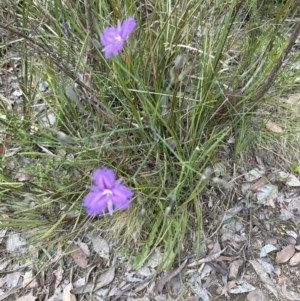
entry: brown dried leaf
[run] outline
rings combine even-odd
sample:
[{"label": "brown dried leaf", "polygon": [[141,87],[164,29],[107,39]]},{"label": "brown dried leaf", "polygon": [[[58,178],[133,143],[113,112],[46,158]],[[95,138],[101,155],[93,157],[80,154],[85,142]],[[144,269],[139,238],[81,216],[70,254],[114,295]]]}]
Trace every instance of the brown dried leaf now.
[{"label": "brown dried leaf", "polygon": [[238,261],[235,261],[231,262],[231,263],[229,267],[229,279],[235,279],[237,276],[239,269],[240,265]]},{"label": "brown dried leaf", "polygon": [[64,271],[62,267],[63,266],[59,266],[53,273],[55,275],[55,279],[54,290],[59,286],[63,278],[63,275]]},{"label": "brown dried leaf", "polygon": [[224,261],[232,261],[236,260],[237,257],[225,256],[222,255],[220,256],[214,260],[215,262]]},{"label": "brown dried leaf", "polygon": [[34,288],[38,287],[38,284],[35,276],[33,276],[33,271],[32,270],[25,272],[25,273],[23,277],[23,282],[22,284],[23,288]]},{"label": "brown dried leaf", "polygon": [[148,281],[146,282],[141,284],[137,286],[134,290],[134,292],[138,293],[139,292],[143,290],[144,289],[149,285],[150,281]]},{"label": "brown dried leaf", "polygon": [[111,283],[114,278],[115,272],[115,267],[112,267],[107,271],[99,276],[96,281],[96,283],[89,283],[78,287],[71,290],[71,293],[77,295],[75,294],[80,294],[89,293],[93,291],[97,290]]},{"label": "brown dried leaf", "polygon": [[260,187],[266,184],[267,184],[267,179],[264,177],[261,178],[256,182],[250,186],[249,190],[254,191],[255,191]]},{"label": "brown dried leaf", "polygon": [[266,124],[266,127],[270,130],[277,133],[281,133],[283,132],[282,128],[275,123],[270,121],[269,120]]},{"label": "brown dried leaf", "polygon": [[185,260],[177,269],[173,269],[168,272],[165,276],[156,283],[154,290],[154,294],[156,295],[162,292],[163,289],[166,283],[172,279],[175,276],[180,273],[180,272],[185,266],[187,262],[187,260]]},{"label": "brown dried leaf", "polygon": [[75,295],[71,293],[72,287],[73,289],[72,283],[70,283],[64,288],[63,293],[63,301],[76,301],[76,297]]},{"label": "brown dried leaf", "polygon": [[273,208],[275,208],[274,198],[272,197],[270,197],[268,201],[268,205]]},{"label": "brown dried leaf", "polygon": [[95,288],[95,290],[99,289],[107,285],[113,281],[115,274],[115,267],[112,267],[104,273],[99,276],[96,281]]},{"label": "brown dried leaf", "polygon": [[294,255],[295,251],[295,246],[293,245],[289,245],[285,247],[279,252],[277,252],[276,259],[276,263],[284,263],[286,262]]},{"label": "brown dried leaf", "polygon": [[74,244],[71,244],[69,247],[69,248],[71,252],[71,256],[75,262],[78,266],[85,269],[86,268],[88,263],[87,260],[86,255],[79,247]]},{"label": "brown dried leaf", "polygon": [[236,287],[236,281],[229,281],[223,288],[221,294],[222,295],[223,295],[231,289],[235,287]]},{"label": "brown dried leaf", "polygon": [[299,264],[300,260],[300,252],[297,252],[290,260],[289,264],[292,266],[294,266],[298,264]]}]

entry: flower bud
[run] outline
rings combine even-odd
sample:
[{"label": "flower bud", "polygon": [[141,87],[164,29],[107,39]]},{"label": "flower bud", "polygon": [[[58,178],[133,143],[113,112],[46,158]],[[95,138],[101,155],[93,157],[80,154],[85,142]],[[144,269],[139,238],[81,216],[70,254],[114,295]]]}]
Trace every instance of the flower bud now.
[{"label": "flower bud", "polygon": [[166,207],[165,212],[164,216],[165,214],[165,217],[168,216],[171,211],[172,207],[171,209],[171,206],[167,206],[169,207]]},{"label": "flower bud", "polygon": [[174,68],[177,69],[181,69],[183,66],[184,59],[184,55],[180,54],[176,57],[176,58],[174,62]]}]

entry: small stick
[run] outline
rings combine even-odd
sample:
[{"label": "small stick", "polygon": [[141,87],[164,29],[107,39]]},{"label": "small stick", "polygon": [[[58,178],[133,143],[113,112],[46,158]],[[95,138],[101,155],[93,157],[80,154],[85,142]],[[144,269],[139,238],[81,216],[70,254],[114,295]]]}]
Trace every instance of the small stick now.
[{"label": "small stick", "polygon": [[290,37],[289,41],[286,47],[278,59],[276,63],[272,69],[270,73],[266,79],[265,84],[261,87],[256,95],[255,100],[255,102],[257,102],[267,93],[271,86],[274,80],[277,73],[281,67],[284,61],[287,57],[291,50],[296,40],[300,33],[300,21],[298,21],[291,36]]}]

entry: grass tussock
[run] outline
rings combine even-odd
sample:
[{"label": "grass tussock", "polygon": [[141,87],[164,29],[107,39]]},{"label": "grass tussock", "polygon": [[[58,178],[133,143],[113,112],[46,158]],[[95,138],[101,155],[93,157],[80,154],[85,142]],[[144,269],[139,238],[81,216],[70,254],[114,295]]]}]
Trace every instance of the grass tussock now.
[{"label": "grass tussock", "polygon": [[[50,246],[76,236],[99,231],[116,241],[119,249],[129,249],[138,254],[135,264],[140,267],[153,247],[162,246],[165,254],[163,268],[169,267],[185,245],[188,233],[197,232],[194,248],[199,245],[206,207],[200,197],[210,184],[211,168],[219,159],[219,151],[231,135],[235,141],[233,154],[237,155],[248,146],[279,138],[264,129],[262,109],[270,108],[264,103],[275,94],[287,94],[293,91],[300,71],[292,67],[299,57],[292,47],[295,41],[293,34],[300,26],[291,21],[297,4],[293,1],[234,1],[146,1],[142,3],[130,0],[93,2],[85,1],[27,1],[20,2],[2,1],[0,7],[1,53],[1,67],[7,70],[4,84],[9,86],[12,76],[16,77],[23,99],[10,104],[2,96],[0,110],[0,125],[2,140],[1,174],[0,179],[2,211],[6,213],[0,217],[1,227],[19,228],[28,233],[33,243],[42,240]],[[115,212],[113,217],[103,215],[93,219],[87,217],[82,205],[91,172],[102,166],[106,166],[114,170],[135,193],[130,210]],[[119,55],[106,60],[101,51],[99,34],[105,27],[114,25],[130,16],[134,16],[139,24]],[[298,131],[295,119],[290,117],[284,148],[297,144],[295,136]],[[257,119],[262,122],[262,127],[252,128]],[[289,113],[289,108],[281,108]]]}]

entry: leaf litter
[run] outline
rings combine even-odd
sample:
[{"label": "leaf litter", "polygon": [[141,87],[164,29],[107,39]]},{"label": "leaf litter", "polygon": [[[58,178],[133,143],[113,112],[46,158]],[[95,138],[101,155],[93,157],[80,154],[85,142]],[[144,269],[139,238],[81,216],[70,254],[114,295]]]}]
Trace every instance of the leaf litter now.
[{"label": "leaf litter", "polygon": [[[92,294],[96,297],[96,292],[103,290],[102,300],[116,300],[121,297],[130,300],[145,301],[151,297],[155,300],[172,300],[165,288],[175,279],[174,283],[178,282],[176,278],[183,278],[183,283],[190,283],[187,287],[188,293],[205,301],[209,301],[216,296],[209,291],[216,284],[221,290],[218,295],[219,300],[224,295],[248,293],[247,300],[254,301],[251,296],[258,292],[264,293],[261,283],[253,283],[243,274],[249,269],[248,262],[252,266],[256,274],[268,290],[272,292],[278,299],[282,293],[289,300],[300,300],[299,293],[292,291],[296,286],[284,284],[279,286],[273,282],[274,272],[274,266],[281,266],[283,262],[291,267],[299,265],[300,255],[300,246],[288,245],[282,248],[282,240],[287,238],[282,234],[278,234],[274,229],[268,230],[266,226],[271,223],[276,225],[277,220],[290,220],[297,225],[300,221],[300,198],[295,197],[289,198],[280,192],[282,184],[291,189],[300,187],[300,181],[296,175],[282,171],[273,171],[277,176],[277,181],[272,180],[270,173],[262,164],[260,158],[257,157],[258,167],[245,173],[244,182],[237,183],[242,187],[242,199],[238,199],[234,205],[217,216],[217,224],[231,223],[235,225],[229,232],[221,233],[222,226],[218,229],[214,228],[214,249],[198,258],[194,254],[189,258],[181,262],[178,267],[168,271],[159,271],[158,267],[164,253],[156,247],[154,254],[159,254],[157,260],[148,260],[139,271],[135,271],[125,262],[114,265],[110,260],[114,254],[112,246],[99,235],[84,238],[87,242],[73,243],[70,255],[74,262],[66,260],[67,264],[60,265],[51,271],[55,276],[54,287],[55,292],[45,300],[53,300],[74,301],[79,293],[84,300],[91,300],[83,294]],[[6,292],[0,295],[0,300],[4,300],[25,286],[29,288],[31,282],[35,287],[38,283],[34,270],[16,269],[16,262],[6,261],[0,262],[0,269],[3,274],[3,286],[6,282]],[[10,233],[1,232],[0,238],[5,240],[7,252],[12,253],[25,253],[29,250],[26,242],[20,234]],[[86,269],[94,254],[107,261],[96,267],[85,277],[80,273],[81,269]],[[78,271],[78,275],[74,276],[73,283],[64,279],[65,266],[74,264],[73,268]],[[61,245],[57,245],[57,251],[52,254],[53,265],[64,256]],[[283,131],[279,125],[268,123],[267,127],[274,132]],[[265,244],[267,235],[272,233],[272,238],[276,237],[277,242],[273,244]],[[15,300],[36,300],[34,296],[27,294]],[[27,175],[21,170],[18,176],[21,181],[26,179]],[[251,217],[251,226],[246,214],[254,213]],[[259,211],[263,212],[264,218],[257,218]],[[15,276],[15,281],[11,280],[9,274]],[[202,245],[208,244],[204,237]],[[282,215],[276,215],[275,208]],[[250,236],[255,236],[254,240],[250,241]],[[51,278],[45,275],[45,281]],[[126,273],[119,271],[126,268]],[[281,203],[277,200],[281,197]],[[296,233],[296,239],[300,233]],[[129,293],[134,295],[129,297]]]},{"label": "leaf litter", "polygon": [[[250,268],[240,252],[245,252],[248,241],[246,234],[249,228],[246,222],[236,217],[244,215],[243,211],[250,209],[247,199],[242,199],[225,213],[220,213],[218,220],[222,220],[222,224],[218,228],[219,238],[214,241],[202,241],[209,246],[204,254],[198,259],[193,256],[184,260],[177,268],[162,272],[157,269],[164,255],[158,248],[154,249],[148,259],[139,270],[134,270],[127,261],[117,259],[107,241],[99,236],[85,237],[86,242],[72,242],[67,252],[79,269],[87,269],[89,257],[95,255],[105,260],[102,264],[102,271],[94,265],[87,274],[87,279],[81,277],[81,282],[73,279],[74,283],[64,281],[64,268],[60,264],[53,272],[55,276],[54,294],[46,300],[52,301],[54,297],[58,300],[76,300],[76,296],[81,295],[92,294],[100,300],[117,300],[121,298],[136,300],[152,296],[153,300],[172,300],[172,293],[178,294],[182,289],[182,285],[187,288],[188,292],[204,300],[211,301],[214,294],[210,291],[212,287],[216,285],[212,277],[218,277],[218,298],[232,294],[248,294],[250,301],[255,292],[264,294],[264,289],[270,292],[278,299],[286,292],[288,300],[298,300],[297,293],[283,285],[274,283],[274,265],[284,263],[294,266],[299,264],[300,256],[296,245],[290,244],[283,247],[275,241],[274,243],[268,243],[264,240],[256,240],[259,244],[255,248],[256,258],[248,261],[261,281],[259,285],[252,284],[250,279],[242,276],[245,270]],[[38,282],[34,282],[35,276],[32,270],[18,270],[17,266],[11,266],[11,276],[15,272],[19,273],[18,280],[10,284],[11,289],[1,296],[8,296],[20,288],[19,281],[28,288],[31,282],[36,289]],[[264,229],[267,216],[274,217],[271,213],[274,208],[267,203],[259,205],[263,213],[255,215],[254,223],[258,229]],[[26,246],[26,242],[19,236],[9,235],[15,239],[4,238],[11,253],[19,252]],[[54,265],[63,254],[61,245],[56,245],[56,251],[50,260]],[[298,233],[291,228],[285,231],[286,236],[298,240]],[[121,282],[117,280],[120,276],[119,269],[123,264],[126,268]],[[7,269],[12,262],[8,260],[3,262],[2,269]],[[280,208],[281,203],[275,201],[273,205]],[[190,281],[196,276],[197,281]],[[92,246],[91,252],[88,246]]]}]

